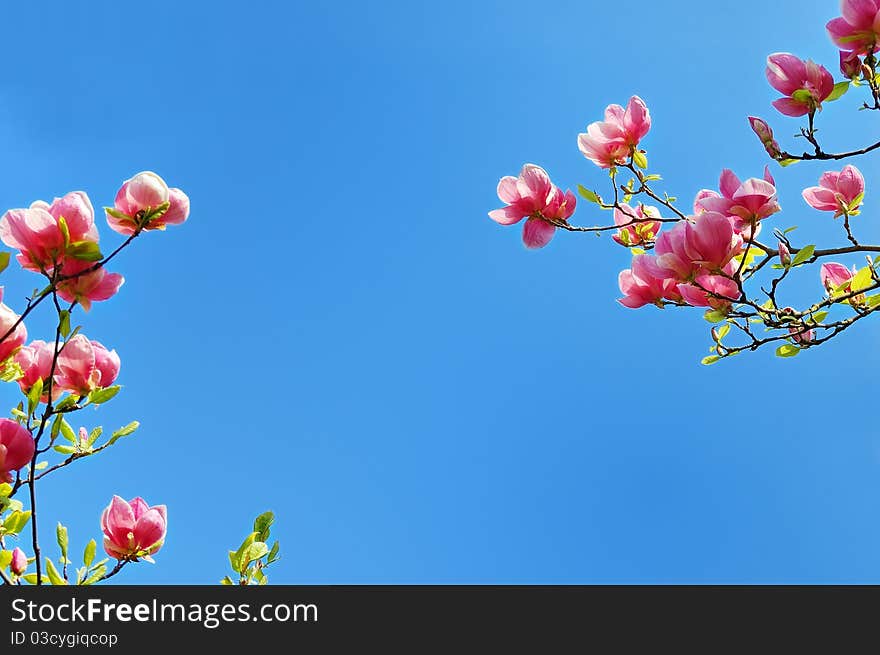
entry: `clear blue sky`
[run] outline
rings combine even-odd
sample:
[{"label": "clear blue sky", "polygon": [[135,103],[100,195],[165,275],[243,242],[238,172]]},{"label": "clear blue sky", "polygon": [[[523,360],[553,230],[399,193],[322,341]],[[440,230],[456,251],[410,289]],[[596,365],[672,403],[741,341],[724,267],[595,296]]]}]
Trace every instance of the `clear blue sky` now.
[{"label": "clear blue sky", "polygon": [[[80,423],[114,428],[139,418],[143,429],[104,457],[72,467],[46,484],[42,512],[47,543],[58,517],[67,520],[76,547],[99,535],[98,515],[113,493],[169,505],[170,533],[156,566],[138,565],[121,580],[130,583],[214,582],[227,572],[226,550],[242,539],[255,513],[276,510],[283,557],[270,579],[278,583],[880,582],[880,436],[873,423],[878,326],[861,324],[844,338],[792,360],[776,360],[769,350],[706,368],[698,364],[710,341],[699,312],[629,311],[617,305],[616,273],[627,265],[626,252],[606,238],[562,234],[542,252],[525,252],[517,229],[491,223],[497,180],[529,161],[544,165],[559,184],[599,187],[606,178],[577,152],[576,135],[609,104],[639,93],[651,108],[655,126],[645,143],[652,166],[685,204],[727,165],[744,177],[759,175],[766,160],[745,119],[752,112],[771,120],[785,145],[798,123],[775,114],[762,70],[767,53],[784,49],[822,61],[836,73],[837,53],[823,31],[838,5],[830,1],[706,3],[470,2],[442,3],[166,2],[12,3],[3,7],[4,61],[0,87],[0,205],[6,208],[84,188],[97,206],[109,204],[120,181],[142,169],[154,169],[193,198],[189,223],[139,240],[118,262],[128,280],[116,300],[93,307],[85,331],[121,353],[124,393],[105,411],[80,415]],[[805,207],[798,193],[825,169],[804,165],[776,172],[784,213],[772,219],[813,243],[831,218]],[[869,142],[880,130],[846,98],[825,112],[822,136],[841,147]],[[861,236],[879,239],[876,159],[859,162],[869,184]],[[38,283],[32,276],[8,271],[2,279],[13,307]],[[820,292],[811,272],[795,302]],[[584,205],[572,220],[590,224],[599,218]],[[46,316],[29,324],[34,337],[49,324]],[[2,392],[6,406],[18,401],[12,384]],[[119,242],[102,222],[104,243]]]}]

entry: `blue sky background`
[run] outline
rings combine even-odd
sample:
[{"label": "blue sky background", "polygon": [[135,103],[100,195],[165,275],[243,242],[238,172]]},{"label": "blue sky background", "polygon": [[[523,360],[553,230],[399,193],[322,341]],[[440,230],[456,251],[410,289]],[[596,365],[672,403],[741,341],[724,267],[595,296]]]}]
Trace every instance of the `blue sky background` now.
[{"label": "blue sky background", "polygon": [[[98,207],[110,203],[121,180],[152,168],[192,197],[192,216],[184,226],[142,238],[115,265],[128,279],[118,297],[91,310],[84,331],[120,352],[124,393],[109,407],[77,416],[79,423],[113,429],[137,417],[142,430],[107,454],[47,479],[40,509],[47,544],[59,517],[69,524],[75,547],[99,535],[98,516],[114,492],[169,505],[170,533],[156,564],[133,567],[119,580],[131,583],[215,583],[227,570],[226,552],[244,537],[254,514],[275,509],[283,558],[269,577],[277,583],[880,582],[880,437],[872,419],[878,358],[876,321],[793,360],[777,360],[770,349],[707,368],[698,364],[710,341],[700,313],[619,307],[616,274],[628,265],[627,253],[606,238],[561,234],[542,252],[526,252],[516,229],[490,222],[498,179],[529,161],[544,165],[559,184],[603,189],[607,178],[578,153],[575,136],[609,104],[639,93],[651,108],[655,126],[645,142],[652,167],[686,207],[698,188],[713,187],[725,165],[745,177],[760,175],[766,158],[745,120],[750,113],[766,117],[789,148],[799,122],[775,114],[763,72],[765,55],[782,49],[823,62],[838,76],[836,51],[823,31],[838,5],[828,1],[708,3],[478,2],[242,3],[117,2],[6,4],[0,113],[0,205],[7,209],[84,188]],[[833,235],[830,216],[808,209],[798,194],[826,168],[804,164],[775,172],[784,212],[770,220],[781,227],[797,224],[800,245]],[[878,137],[877,116],[857,113],[849,95],[822,114],[820,133],[831,149],[868,144]],[[870,184],[859,236],[877,240],[876,159],[859,162]],[[17,308],[38,280],[12,269],[3,274],[7,302]],[[807,271],[792,287],[792,304],[820,294],[817,271]],[[591,224],[608,218],[583,205],[572,220]],[[28,322],[33,338],[48,334],[48,314]],[[7,404],[17,403],[17,386],[2,391]],[[102,222],[104,244],[120,241]]]}]

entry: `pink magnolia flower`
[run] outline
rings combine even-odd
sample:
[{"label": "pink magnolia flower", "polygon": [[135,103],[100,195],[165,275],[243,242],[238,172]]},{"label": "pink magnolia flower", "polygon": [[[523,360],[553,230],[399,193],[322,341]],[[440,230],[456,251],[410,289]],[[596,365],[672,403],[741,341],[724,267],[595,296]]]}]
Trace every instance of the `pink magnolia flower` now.
[{"label": "pink magnolia flower", "polygon": [[819,186],[803,189],[802,196],[811,207],[821,211],[833,211],[835,218],[843,214],[854,215],[858,213],[858,209],[864,197],[865,187],[865,182],[861,173],[855,166],[847,165],[840,171],[827,171],[819,178]]},{"label": "pink magnolia flower", "polygon": [[[0,302],[0,338],[9,333],[0,343],[0,363],[9,358],[27,339],[27,330],[23,322],[18,322],[21,317],[5,304]],[[3,291],[3,287],[0,287],[0,300],[2,302]]]},{"label": "pink magnolia flower", "polygon": [[30,463],[35,451],[34,441],[29,431],[12,419],[2,418],[0,422],[0,482],[12,482],[11,472],[19,470]]},{"label": "pink magnolia flower", "polygon": [[117,378],[121,364],[120,359],[115,350],[110,351],[98,341],[91,341],[82,334],[78,334],[68,341],[62,349],[57,361],[55,382],[62,389],[80,395],[85,395],[95,389],[109,387]]},{"label": "pink magnolia flower", "polygon": [[109,226],[117,232],[127,235],[133,234],[143,222],[144,218],[168,202],[167,210],[161,215],[152,217],[142,230],[164,230],[168,224],[182,224],[189,216],[190,204],[188,196],[178,188],[169,188],[163,179],[155,173],[147,171],[138,174],[124,183],[117,193],[115,199],[115,207],[105,209]]},{"label": "pink magnolia flower", "polygon": [[609,105],[605,111],[605,120],[592,123],[587,127],[587,132],[578,135],[578,146],[583,155],[601,168],[611,168],[612,166],[625,164],[640,142],[651,128],[650,113],[643,100],[637,96],[633,96],[628,103],[626,109],[616,104]]},{"label": "pink magnolia flower", "polygon": [[[51,373],[51,367],[54,354],[54,345],[41,340],[35,340],[29,344],[21,347],[14,356],[14,360],[21,368],[24,374],[17,381],[23,393],[27,394],[33,386],[41,379],[44,384],[44,390]],[[53,397],[57,398],[63,392],[53,385]],[[42,395],[41,401],[46,402],[48,398],[47,389]]]},{"label": "pink magnolia flower", "polygon": [[846,77],[852,80],[856,80],[860,77],[862,69],[862,63],[857,53],[842,50],[839,52],[840,72]]},{"label": "pink magnolia flower", "polygon": [[639,308],[647,304],[653,304],[662,307],[662,299],[679,301],[681,297],[677,289],[677,280],[667,277],[655,277],[647,263],[653,257],[649,255],[637,255],[633,258],[631,268],[620,272],[618,279],[619,287],[624,296],[617,301],[624,306],[633,309]]},{"label": "pink magnolia flower", "polygon": [[[820,269],[820,278],[825,289],[830,294],[836,289],[850,281],[856,273],[855,266],[852,271],[840,263],[831,262],[822,265]],[[844,287],[843,292],[847,293],[848,287]]]},{"label": "pink magnolia flower", "polygon": [[774,159],[778,159],[782,154],[778,143],[775,139],[772,129],[767,122],[758,117],[750,116],[748,119],[752,129],[759,138],[769,156]]},{"label": "pink magnolia flower", "polygon": [[629,247],[637,246],[654,241],[661,228],[661,222],[649,219],[660,218],[660,214],[657,207],[640,205],[634,209],[626,204],[622,204],[619,208],[615,208],[613,214],[615,225],[621,226],[617,233],[611,236],[617,243]]},{"label": "pink magnolia flower", "polygon": [[707,190],[701,191],[696,202],[703,210],[720,213],[730,218],[736,231],[745,234],[747,239],[753,224],[780,211],[774,179],[765,165],[764,179],[750,178],[743,183],[730,169],[723,169],[719,182],[720,193]]},{"label": "pink magnolia flower", "polygon": [[506,176],[500,180],[497,190],[499,198],[506,203],[505,207],[489,212],[490,218],[503,226],[519,223],[523,218],[527,218],[523,231],[523,241],[527,248],[539,248],[548,244],[555,234],[556,227],[545,219],[565,221],[575,212],[576,198],[570,190],[564,192],[552,183],[547,173],[540,167],[533,164],[525,164],[518,177]]},{"label": "pink magnolia flower", "polygon": [[827,69],[809,60],[804,61],[789,53],[773,53],[767,59],[766,76],[772,87],[782,93],[785,97],[775,100],[772,105],[784,115],[795,117],[811,113],[821,108],[821,103],[832,93],[834,85],[833,77]]},{"label": "pink magnolia flower", "polygon": [[[684,299],[689,305],[697,307],[708,307],[725,310],[730,307],[731,303],[739,299],[740,293],[737,283],[729,277],[722,275],[700,273],[695,278],[693,283],[683,283],[678,285],[678,289]],[[733,274],[729,266],[726,273]]]},{"label": "pink magnolia flower", "polygon": [[874,51],[880,38],[880,5],[876,0],[841,0],[841,16],[827,23],[826,28],[835,44],[842,50],[862,55]]},{"label": "pink magnolia flower", "polygon": [[690,281],[697,273],[717,273],[723,270],[732,259],[742,251],[742,238],[734,233],[731,223],[726,217],[716,212],[706,212],[694,218],[693,222],[689,220],[679,222],[670,230],[662,233],[657,239],[654,250],[655,257],[645,261],[653,276],[659,278],[673,277],[682,282]]},{"label": "pink magnolia flower", "polygon": [[103,267],[91,271],[87,270],[93,267],[94,263],[75,260],[67,260],[62,268],[62,275],[71,277],[60,282],[58,286],[58,295],[67,302],[78,302],[85,311],[89,311],[92,302],[107,300],[116,294],[124,282],[124,278],[121,274],[109,272]]},{"label": "pink magnolia flower", "polygon": [[11,209],[0,220],[0,238],[7,246],[19,249],[17,259],[24,269],[38,272],[42,270],[50,271],[67,257],[64,235],[58,220],[63,217],[68,229],[69,243],[88,242],[97,243],[99,239],[92,206],[88,197],[84,192],[76,191],[55,199],[51,205],[43,201],[36,201],[27,209]]},{"label": "pink magnolia flower", "polygon": [[115,494],[110,503],[101,515],[101,525],[104,536],[104,548],[108,555],[118,560],[136,560],[141,557],[147,557],[157,552],[164,543],[167,531],[167,510],[165,505],[149,506],[144,499],[137,497],[128,502]]},{"label": "pink magnolia flower", "polygon": [[12,552],[12,557],[10,565],[10,570],[13,575],[20,576],[26,571],[28,564],[26,555],[22,549],[17,546]]}]

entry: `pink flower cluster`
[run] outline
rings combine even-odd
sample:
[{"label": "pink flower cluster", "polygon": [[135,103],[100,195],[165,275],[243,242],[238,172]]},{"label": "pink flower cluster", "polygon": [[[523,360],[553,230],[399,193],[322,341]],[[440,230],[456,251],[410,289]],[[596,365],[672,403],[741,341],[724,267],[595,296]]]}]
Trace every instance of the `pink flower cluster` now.
[{"label": "pink flower cluster", "polygon": [[592,123],[587,127],[587,131],[578,135],[578,146],[584,156],[601,168],[610,168],[614,166],[626,164],[637,148],[639,143],[649,132],[651,125],[650,113],[643,100],[637,96],[633,96],[628,103],[626,109],[616,104],[609,105],[605,111],[605,120]]},{"label": "pink flower cluster", "polygon": [[660,219],[660,214],[657,207],[641,205],[634,209],[627,204],[621,204],[619,208],[615,208],[613,214],[615,225],[620,226],[618,232],[612,236],[613,240],[622,245],[629,247],[642,246],[654,241],[661,228],[661,221],[651,219]]},{"label": "pink flower cluster", "polygon": [[[99,342],[90,340],[82,334],[77,334],[63,346],[57,360],[52,388],[53,398],[57,398],[63,392],[84,396],[96,389],[112,386],[118,376],[121,365],[120,359],[115,350],[109,350]],[[44,390],[42,401],[48,402],[48,380],[50,376],[55,345],[40,341],[35,341],[19,349],[15,356],[15,360],[23,370],[23,376],[17,382],[24,393],[28,393],[38,380],[42,382]]]},{"label": "pink flower cluster", "polygon": [[135,561],[140,558],[149,556],[155,553],[163,546],[167,531],[167,510],[165,505],[149,506],[143,498],[137,497],[127,503],[123,498],[114,495],[110,503],[101,515],[101,525],[104,536],[103,545],[108,555],[118,560]]},{"label": "pink flower cluster", "polygon": [[499,197],[507,206],[488,212],[491,219],[502,225],[511,225],[520,222],[523,218],[527,218],[523,231],[523,241],[526,247],[531,249],[545,247],[554,236],[556,228],[549,220],[564,222],[575,212],[576,198],[570,190],[563,191],[552,183],[545,169],[533,164],[525,164],[518,177],[508,176],[502,178],[498,185],[497,192]]},{"label": "pink flower cluster", "polygon": [[[21,317],[5,304],[1,302],[0,303],[0,363],[5,361],[27,340],[27,329],[23,322],[20,321]],[[0,300],[2,301],[4,288],[0,286]]]},{"label": "pink flower cluster", "polygon": [[618,301],[628,308],[638,308],[648,304],[663,306],[664,301],[683,302],[695,306],[725,309],[741,295],[735,277],[737,266],[734,258],[743,251],[743,237],[735,232],[731,221],[720,212],[707,211],[679,222],[672,229],[661,234],[657,239],[653,254],[635,255],[631,268],[621,272],[618,281],[623,297]]}]

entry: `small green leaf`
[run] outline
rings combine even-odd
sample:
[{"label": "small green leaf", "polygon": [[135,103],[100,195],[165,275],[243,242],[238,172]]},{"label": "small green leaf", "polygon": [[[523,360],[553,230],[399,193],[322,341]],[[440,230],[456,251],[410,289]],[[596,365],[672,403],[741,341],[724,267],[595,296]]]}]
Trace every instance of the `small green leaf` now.
[{"label": "small green leaf", "polygon": [[71,328],[70,323],[70,312],[67,310],[61,310],[59,317],[59,329],[61,334],[65,339],[70,333]]},{"label": "small green leaf", "polygon": [[225,576],[220,582],[221,585],[228,586],[234,585],[233,581],[228,577],[230,576]]},{"label": "small green leaf", "polygon": [[822,323],[829,313],[826,311],[820,311],[812,315],[810,322],[815,324]]},{"label": "small green leaf", "polygon": [[40,471],[46,469],[48,466],[48,461],[42,461],[35,464],[34,469],[36,471]]},{"label": "small green leaf", "polygon": [[110,439],[108,440],[107,445],[112,445],[121,438],[129,435],[135,432],[139,427],[139,421],[133,421],[127,425],[113,432]]},{"label": "small green leaf", "polygon": [[73,446],[69,446],[58,444],[53,446],[53,450],[57,452],[62,454],[69,455],[77,452],[77,448]]},{"label": "small green leaf", "polygon": [[876,295],[869,296],[866,300],[866,305],[870,308],[877,307],[875,306],[880,305],[880,294],[874,294]]},{"label": "small green leaf", "polygon": [[815,245],[807,245],[797,251],[797,252],[792,260],[791,265],[792,267],[797,266],[803,263],[812,257],[815,250]]},{"label": "small green leaf", "polygon": [[716,329],[716,333],[719,340],[724,338],[723,337],[727,335],[730,329],[730,324],[726,324]]},{"label": "small green leaf", "polygon": [[58,225],[63,237],[63,243],[66,250],[70,244],[70,236],[69,227],[65,218],[62,216],[58,218]]},{"label": "small green leaf", "polygon": [[704,312],[704,319],[709,322],[714,324],[726,320],[727,316],[726,312],[722,310],[717,310],[711,309]]},{"label": "small green leaf", "polygon": [[787,234],[792,232],[798,229],[798,226],[792,226],[783,230],[783,234]]},{"label": "small green leaf", "polygon": [[31,516],[31,511],[24,511],[18,510],[10,513],[3,522],[3,528],[6,533],[11,534],[19,534],[21,531],[27,524]]},{"label": "small green leaf", "polygon": [[0,252],[0,272],[4,271],[8,267],[10,260],[10,253],[5,251]]},{"label": "small green leaf", "polygon": [[96,405],[108,402],[110,400],[117,395],[121,388],[119,385],[109,387],[96,389],[89,393],[88,398],[89,402]]},{"label": "small green leaf", "polygon": [[40,378],[37,379],[27,393],[28,405],[29,414],[33,414],[40,401],[43,389],[43,380]]},{"label": "small green leaf", "polygon": [[835,84],[831,93],[825,100],[827,102],[831,102],[836,100],[843,96],[849,89],[850,81],[846,80]]},{"label": "small green leaf", "polygon": [[56,538],[63,558],[67,559],[69,541],[67,528],[59,522],[56,528]]},{"label": "small green leaf", "polygon": [[243,568],[252,562],[261,558],[268,554],[269,548],[265,542],[260,541],[256,541],[250,545],[243,555],[242,564]]},{"label": "small green leaf", "polygon": [[717,355],[712,355],[705,357],[701,360],[701,364],[706,365],[710,365],[715,363],[721,359],[721,357]]},{"label": "small green leaf", "polygon": [[6,550],[0,550],[0,570],[5,569],[8,567],[12,560],[12,551]]},{"label": "small green leaf", "polygon": [[237,552],[230,550],[228,554],[231,566],[234,572],[241,574],[240,559]]},{"label": "small green leaf", "polygon": [[590,202],[595,203],[599,203],[600,201],[598,194],[593,191],[588,189],[582,185],[578,184],[577,188],[580,195],[585,199]]},{"label": "small green leaf", "polygon": [[25,574],[20,578],[31,585],[36,585],[37,581],[37,576],[35,572],[30,574]]},{"label": "small green leaf", "polygon": [[254,522],[254,531],[259,534],[258,540],[262,541],[266,541],[269,536],[271,526],[274,522],[274,513],[268,510],[257,517]]},{"label": "small green leaf", "polygon": [[776,352],[776,356],[785,358],[792,357],[796,356],[801,350],[799,347],[792,344],[783,344],[777,348]]},{"label": "small green leaf", "polygon": [[62,586],[67,584],[58,571],[51,559],[47,557],[46,560],[46,572],[51,584],[55,586]]},{"label": "small green leaf", "polygon": [[85,567],[90,567],[95,558],[97,546],[96,542],[93,538],[86,546],[84,551],[83,560]]},{"label": "small green leaf", "polygon": [[121,211],[111,207],[103,207],[104,210],[108,215],[121,220],[131,220],[131,217]]},{"label": "small green leaf", "polygon": [[107,568],[105,564],[101,564],[94,569],[90,576],[83,581],[82,585],[87,586],[91,585],[101,580],[106,573],[107,572]]},{"label": "small green leaf", "polygon": [[863,291],[871,287],[874,283],[872,275],[874,268],[866,266],[859,270],[851,280],[850,283],[850,291],[853,292]]},{"label": "small green leaf", "polygon": [[787,167],[794,164],[798,163],[800,161],[799,159],[791,158],[787,158],[785,159],[779,160],[779,164],[783,167]]},{"label": "small green leaf", "polygon": [[278,559],[279,546],[279,542],[275,541],[268,555],[267,560],[267,564],[271,564]]}]

